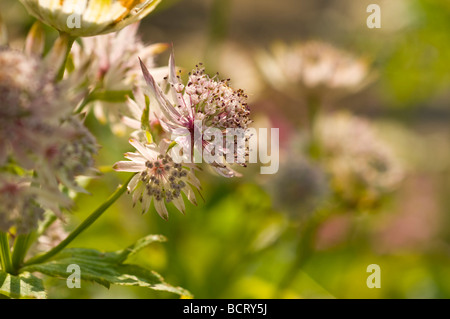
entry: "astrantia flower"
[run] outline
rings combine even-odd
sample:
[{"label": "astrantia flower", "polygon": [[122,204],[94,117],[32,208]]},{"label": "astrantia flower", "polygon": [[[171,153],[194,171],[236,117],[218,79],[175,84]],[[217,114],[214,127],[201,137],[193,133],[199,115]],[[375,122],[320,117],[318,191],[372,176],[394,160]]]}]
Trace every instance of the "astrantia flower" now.
[{"label": "astrantia flower", "polygon": [[285,160],[280,165],[280,170],[275,174],[268,176],[266,187],[273,200],[274,206],[282,210],[292,218],[307,217],[317,209],[324,201],[329,192],[326,174],[320,166],[309,162],[298,154],[291,153],[286,155]]},{"label": "astrantia flower", "polygon": [[195,195],[190,185],[200,190],[200,183],[193,173],[193,165],[186,166],[174,162],[170,156],[166,154],[169,143],[162,141],[158,147],[156,144],[143,144],[136,140],[130,138],[130,144],[136,148],[137,152],[130,152],[125,154],[125,157],[131,161],[122,161],[118,162],[113,166],[116,171],[135,172],[136,174],[131,180],[128,185],[128,190],[133,193],[133,200],[134,204],[139,200],[142,204],[142,211],[147,212],[153,199],[155,209],[162,218],[168,220],[168,212],[165,204],[172,202],[178,210],[184,213],[185,207],[182,192],[196,206]]},{"label": "astrantia flower", "polygon": [[59,201],[59,195],[53,194],[33,185],[34,180],[31,177],[19,176],[7,173],[0,173],[0,231],[4,232],[8,232],[11,227],[15,227],[16,234],[25,234],[35,229],[39,220],[43,218],[44,209],[41,207],[46,207],[53,202]]},{"label": "astrantia flower", "polygon": [[367,84],[369,79],[369,64],[363,59],[358,58],[344,51],[338,49],[326,43],[314,41],[310,41],[303,44],[300,43],[290,46],[280,43],[273,48],[272,55],[261,51],[258,57],[258,63],[261,71],[269,83],[278,90],[293,95],[303,94],[308,97],[312,96],[321,97],[332,95],[356,92]]},{"label": "astrantia flower", "polygon": [[0,167],[8,163],[20,166],[27,171],[34,171],[35,175],[34,182],[38,187],[56,195],[53,200],[47,202],[45,207],[60,215],[59,207],[69,207],[71,201],[60,192],[59,186],[63,185],[77,191],[83,190],[74,182],[75,177],[89,172],[93,167],[93,157],[97,149],[95,139],[87,130],[78,116],[73,115],[73,110],[79,99],[67,82],[54,83],[54,73],[49,70],[43,60],[36,56],[28,56],[21,52],[3,48],[0,53]]},{"label": "astrantia flower", "polygon": [[39,169],[39,175],[46,183],[55,185],[59,182],[73,190],[80,192],[86,192],[82,188],[78,186],[75,180],[76,176],[84,176],[95,175],[97,171],[94,168],[94,160],[93,156],[97,153],[98,145],[95,138],[87,129],[83,124],[81,120],[76,117],[71,117],[63,122],[59,129],[61,135],[56,138],[49,138],[47,142],[47,148],[41,163],[38,163]]},{"label": "astrantia flower", "polygon": [[55,134],[55,128],[59,126],[60,120],[70,112],[70,103],[62,93],[59,87],[53,83],[51,75],[47,73],[41,62],[35,58],[27,56],[21,52],[4,48],[0,53],[0,166],[4,163],[7,158],[8,154],[14,155],[15,159],[26,168],[32,167],[34,162],[33,154],[42,154],[46,136],[51,136]]},{"label": "astrantia flower", "polygon": [[161,0],[92,0],[88,1],[84,0],[60,0],[56,1],[48,0],[21,0],[28,12],[43,22],[53,27],[59,31],[69,34],[76,37],[85,37],[108,33],[117,31],[132,23],[139,21],[151,12],[158,4]]},{"label": "astrantia flower", "polygon": [[361,118],[345,113],[339,113],[335,115],[320,118],[317,124],[317,137],[320,144],[320,150],[323,164],[330,176],[333,189],[343,200],[352,205],[367,207],[378,204],[383,197],[396,189],[403,178],[404,174],[402,167],[393,152],[377,135],[374,129],[369,122]]},{"label": "astrantia flower", "polygon": [[[169,72],[168,81],[170,85],[169,93],[167,97],[142,62],[141,63],[144,76],[149,88],[156,100],[162,115],[159,120],[163,129],[170,134],[176,136],[175,141],[184,149],[190,149],[193,155],[194,147],[198,153],[204,154],[204,150],[210,151],[212,143],[203,133],[209,128],[219,129],[223,136],[219,142],[220,150],[225,155],[231,153],[234,159],[248,154],[248,148],[243,150],[237,147],[234,142],[230,145],[226,140],[227,129],[241,129],[241,132],[246,130],[251,122],[249,108],[247,104],[247,95],[241,90],[235,90],[229,86],[228,80],[218,80],[216,76],[210,78],[200,66],[193,70],[186,84],[182,84],[180,78],[176,73],[173,53],[169,61]],[[239,175],[225,163],[215,161],[210,164],[217,172],[226,177],[231,177]],[[199,143],[193,143],[193,139],[196,135],[200,135],[202,139]],[[246,166],[244,161],[241,165]]]},{"label": "astrantia flower", "polygon": [[120,115],[123,111],[122,107],[126,95],[130,94],[132,90],[144,84],[138,59],[139,56],[152,69],[152,73],[161,74],[157,77],[162,79],[168,68],[154,68],[154,60],[156,55],[167,48],[167,44],[160,43],[146,46],[137,35],[139,23],[135,23],[118,32],[114,33],[81,39],[81,45],[75,42],[71,52],[75,69],[90,62],[90,67],[86,71],[89,80],[88,84],[96,99],[88,105],[93,107],[95,116],[103,123],[108,121],[114,133],[124,133],[125,127],[120,121]]}]

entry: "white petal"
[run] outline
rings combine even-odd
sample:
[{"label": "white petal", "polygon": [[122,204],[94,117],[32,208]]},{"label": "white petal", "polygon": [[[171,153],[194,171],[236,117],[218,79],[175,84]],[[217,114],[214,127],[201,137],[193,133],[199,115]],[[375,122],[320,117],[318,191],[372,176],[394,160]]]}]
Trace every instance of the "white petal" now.
[{"label": "white petal", "polygon": [[187,176],[186,175],[186,180],[191,184],[198,189],[201,189],[201,185],[199,180],[198,179],[194,174],[193,172],[189,172]]},{"label": "white petal", "polygon": [[164,202],[164,200],[154,200],[154,206],[159,215],[163,218],[163,219],[168,220],[168,212]]},{"label": "white petal", "polygon": [[145,164],[146,160],[147,161],[140,153],[128,152],[124,154],[125,158],[126,158],[133,161]]},{"label": "white petal", "polygon": [[133,204],[133,208],[134,206],[141,196],[142,194],[142,192],[145,187],[143,183],[138,183],[138,184],[132,195]]},{"label": "white petal", "polygon": [[122,123],[129,127],[133,129],[138,130],[141,128],[141,122],[134,119],[130,118],[126,116],[123,116],[121,119]]},{"label": "white petal", "polygon": [[167,99],[164,94],[161,90],[148,70],[140,59],[141,68],[146,82],[151,92],[155,97],[160,105],[161,110],[167,118],[171,119],[176,120],[182,116],[179,113]]},{"label": "white petal", "polygon": [[146,213],[149,209],[152,199],[153,196],[149,196],[148,194],[143,194],[142,209],[143,213]]},{"label": "white petal", "polygon": [[186,186],[182,188],[183,193],[187,196],[188,200],[193,204],[197,206],[197,203],[194,191],[192,189],[187,183]]},{"label": "white petal", "polygon": [[134,172],[139,172],[145,170],[145,164],[141,162],[125,161],[120,161],[116,163],[115,163],[113,167],[113,169],[117,171]]},{"label": "white petal", "polygon": [[130,139],[129,142],[132,145],[147,159],[149,160],[153,160],[159,155],[158,152],[155,151],[150,149],[142,144],[138,141],[134,139]]},{"label": "white petal", "polygon": [[128,184],[127,189],[130,191],[134,190],[136,187],[140,180],[140,174],[135,174]]},{"label": "white petal", "polygon": [[185,214],[185,206],[184,201],[182,197],[182,196],[177,197],[179,198],[174,198],[173,201],[172,201],[175,206],[181,213]]}]

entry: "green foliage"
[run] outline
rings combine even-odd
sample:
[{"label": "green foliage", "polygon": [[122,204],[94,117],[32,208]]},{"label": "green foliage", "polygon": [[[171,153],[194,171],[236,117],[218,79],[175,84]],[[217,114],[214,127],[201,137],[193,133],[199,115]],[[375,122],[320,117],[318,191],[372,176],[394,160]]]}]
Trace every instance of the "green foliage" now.
[{"label": "green foliage", "polygon": [[386,89],[391,91],[400,105],[407,105],[424,102],[434,94],[447,87],[450,82],[449,74],[450,70],[448,62],[450,58],[450,37],[448,31],[450,24],[450,7],[446,1],[426,0],[418,0],[410,3],[413,5],[415,15],[413,23],[398,38],[392,49],[392,53],[385,66],[384,83]]},{"label": "green foliage", "polygon": [[28,272],[24,272],[16,276],[0,271],[0,294],[10,298],[30,298],[43,299],[47,297],[42,281],[42,280],[36,277]]},{"label": "green foliage", "polygon": [[70,275],[67,271],[69,265],[74,264],[78,265],[81,271],[80,274],[81,279],[96,282],[108,288],[112,284],[116,285],[145,287],[150,289],[169,292],[183,296],[190,296],[191,294],[186,290],[182,288],[169,285],[164,280],[158,273],[133,264],[128,264],[124,263],[128,258],[147,246],[151,243],[165,241],[164,236],[150,235],[141,239],[134,244],[123,250],[103,253],[94,249],[74,248],[65,249],[52,260],[44,263],[32,265],[23,268],[23,271],[32,272],[39,272],[53,277],[66,278]]}]

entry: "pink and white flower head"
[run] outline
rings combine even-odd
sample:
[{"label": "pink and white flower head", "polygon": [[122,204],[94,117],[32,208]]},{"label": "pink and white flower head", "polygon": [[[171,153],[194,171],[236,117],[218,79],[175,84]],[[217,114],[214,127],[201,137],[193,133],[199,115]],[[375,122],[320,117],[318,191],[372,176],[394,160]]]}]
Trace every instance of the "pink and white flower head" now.
[{"label": "pink and white flower head", "polygon": [[[168,47],[168,44],[160,43],[149,45],[145,45],[141,40],[138,35],[139,22],[126,27],[117,33],[112,33],[91,37],[81,39],[81,45],[74,43],[72,50],[72,56],[74,61],[75,69],[90,60],[91,66],[88,71],[91,90],[96,90],[105,94],[113,97],[119,95],[117,99],[119,101],[129,92],[144,84],[140,75],[141,72],[137,57],[139,57],[148,64],[161,80],[168,68],[154,68],[154,57]],[[124,125],[120,121],[120,117],[121,111],[120,104],[110,99],[106,100],[100,98],[92,102],[93,111],[98,120],[102,122],[109,122],[113,131],[118,134],[124,133],[125,129]]]},{"label": "pink and white flower head", "polygon": [[194,165],[183,165],[179,163],[175,163],[167,153],[169,143],[164,140],[158,145],[153,143],[149,144],[144,144],[134,139],[130,139],[129,143],[136,148],[137,152],[129,152],[124,155],[130,161],[119,161],[114,166],[114,170],[119,171],[132,172],[136,173],[130,181],[128,185],[128,191],[133,193],[133,205],[139,200],[142,204],[142,213],[148,212],[153,199],[155,209],[163,219],[168,219],[168,212],[165,204],[172,202],[178,210],[184,213],[185,207],[182,192],[195,205],[197,204],[194,192],[191,186],[201,190],[200,181],[194,176]]},{"label": "pink and white flower head", "polygon": [[[202,133],[209,128],[215,128],[221,131],[220,151],[223,156],[232,152],[235,158],[240,155],[237,147],[231,148],[226,138],[227,129],[239,129],[246,130],[251,121],[249,117],[250,111],[247,102],[247,95],[241,90],[235,90],[229,86],[228,80],[218,80],[217,76],[209,77],[205,72],[204,68],[198,66],[190,74],[186,84],[181,83],[180,76],[176,74],[173,52],[169,60],[169,74],[167,79],[170,86],[168,96],[161,89],[142,61],[141,65],[144,77],[151,93],[155,98],[161,114],[158,120],[165,131],[175,137],[174,141],[184,149],[190,149],[192,155],[194,150],[202,155],[204,150],[210,150],[212,144],[210,139]],[[215,162],[209,163],[218,173],[226,177],[240,176],[239,174],[229,167],[228,162]],[[200,144],[194,141],[194,136],[201,136]],[[244,167],[246,163],[241,163]]]},{"label": "pink and white flower head", "polygon": [[97,149],[96,140],[84,126],[80,118],[73,114],[74,108],[79,101],[79,95],[70,85],[70,80],[65,80],[55,84],[55,73],[48,66],[47,61],[34,54],[28,55],[22,52],[5,48],[0,51],[0,167],[11,164],[19,166],[28,174],[33,171],[36,176],[33,183],[50,193],[57,194],[53,200],[47,202],[45,207],[50,209],[60,216],[60,207],[69,207],[72,201],[60,192],[61,185],[77,191],[83,190],[75,182],[75,177],[86,173],[94,167],[93,156]]},{"label": "pink and white flower head", "polygon": [[302,95],[309,97],[313,96],[323,98],[336,98],[341,96],[359,91],[373,79],[373,74],[369,69],[369,63],[365,59],[357,57],[348,52],[339,49],[325,42],[313,41],[309,41],[304,43],[296,43],[289,45],[282,43],[278,43],[274,45],[271,53],[261,52],[257,55],[257,61],[261,72],[269,84],[279,91],[295,96]]}]

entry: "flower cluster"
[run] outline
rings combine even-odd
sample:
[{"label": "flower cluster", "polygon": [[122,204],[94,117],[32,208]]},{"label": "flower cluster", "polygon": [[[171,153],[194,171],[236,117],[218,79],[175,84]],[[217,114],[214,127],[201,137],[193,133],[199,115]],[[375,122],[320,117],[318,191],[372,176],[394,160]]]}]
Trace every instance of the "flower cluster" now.
[{"label": "flower cluster", "polygon": [[[200,184],[194,173],[196,166],[190,161],[176,161],[168,152],[175,142],[188,152],[187,156],[191,161],[195,150],[203,154],[204,149],[211,151],[212,142],[203,132],[212,126],[220,133],[218,146],[223,157],[231,152],[234,158],[244,156],[248,150],[237,147],[237,135],[231,142],[227,140],[228,129],[238,129],[245,130],[251,122],[246,93],[241,90],[234,90],[228,85],[229,80],[218,80],[217,76],[209,77],[200,65],[190,73],[186,84],[182,84],[180,75],[176,71],[173,53],[169,60],[169,75],[165,78],[169,90],[163,90],[141,60],[141,66],[143,74],[152,98],[156,103],[149,103],[149,99],[139,90],[135,90],[133,99],[128,100],[130,117],[124,117],[123,122],[135,130],[130,143],[137,149],[139,153],[126,153],[125,157],[131,161],[120,161],[114,166],[117,171],[128,171],[137,173],[130,182],[128,189],[133,192],[133,199],[142,201],[143,211],[149,209],[152,198],[157,211],[165,220],[168,216],[165,203],[173,202],[177,209],[184,213],[184,203],[180,193],[185,194],[190,201],[195,204],[195,196],[191,186],[200,190]],[[163,137],[159,145],[148,143],[146,137],[156,124],[160,125],[167,139]],[[229,163],[212,162],[210,166],[226,178],[240,175],[228,166]],[[197,134],[201,138],[200,143],[195,143],[194,138]],[[150,104],[158,107],[150,109]]]},{"label": "flower cluster", "polygon": [[97,119],[102,123],[109,122],[114,133],[121,135],[125,133],[125,125],[119,120],[124,112],[121,107],[124,103],[126,95],[130,94],[134,89],[143,85],[140,66],[137,57],[141,58],[152,70],[161,81],[166,72],[166,68],[153,68],[155,56],[166,49],[168,45],[160,43],[149,45],[145,45],[137,35],[139,22],[126,27],[119,32],[80,39],[80,44],[74,43],[71,53],[75,70],[89,63],[89,68],[86,73],[88,80],[87,84],[94,97],[88,106],[92,108]]},{"label": "flower cluster", "polygon": [[[229,164],[237,162],[244,167],[248,152],[247,141],[242,145],[238,138],[249,139],[243,134],[251,122],[247,96],[243,90],[235,90],[229,84],[229,80],[219,80],[217,75],[210,77],[201,65],[192,70],[186,83],[182,83],[180,75],[176,73],[174,57],[171,53],[168,68],[154,68],[154,56],[167,48],[166,44],[145,45],[137,35],[140,19],[151,11],[159,1],[155,0],[123,1],[85,1],[71,0],[56,2],[36,0],[21,0],[31,14],[60,31],[60,36],[46,57],[44,33],[39,24],[34,25],[27,39],[24,53],[5,48],[0,51],[0,171],[25,179],[27,183],[17,182],[20,187],[11,182],[2,188],[24,198],[21,208],[14,208],[6,201],[5,207],[32,213],[39,219],[46,208],[61,216],[60,207],[68,208],[72,202],[64,194],[67,190],[84,191],[75,181],[79,175],[91,175],[94,171],[94,155],[98,148],[95,137],[84,126],[82,112],[91,108],[99,120],[109,122],[114,133],[125,133],[125,124],[135,129],[129,142],[138,150],[124,155],[130,161],[120,161],[113,166],[116,170],[136,173],[128,185],[128,190],[133,193],[134,204],[139,200],[145,213],[153,200],[156,211],[165,219],[169,218],[166,203],[171,203],[183,213],[185,209],[183,196],[196,205],[194,190],[200,191],[200,182],[195,176],[196,164],[179,162],[169,152],[174,146],[181,146],[190,156],[207,151],[219,156],[220,160],[208,162],[216,171],[226,177],[240,176]],[[8,227],[20,228],[19,218],[2,218],[3,231]],[[211,136],[204,132],[213,127],[218,134]],[[81,23],[81,27],[71,28],[69,21]],[[151,94],[147,96],[141,93],[146,85]],[[52,200],[46,200],[42,194],[53,194]],[[74,37],[87,37],[73,43]],[[34,221],[29,227],[37,226]]]},{"label": "flower cluster", "polygon": [[347,202],[353,205],[365,207],[375,205],[387,194],[393,191],[398,186],[404,175],[402,167],[390,148],[378,137],[374,129],[369,122],[361,118],[344,112],[320,118],[317,124],[317,137],[319,141],[324,165],[331,178],[331,184],[336,193]]},{"label": "flower cluster", "polygon": [[302,94],[308,97],[314,96],[323,98],[332,95],[340,95],[357,91],[364,87],[370,80],[368,63],[363,59],[355,57],[348,53],[323,42],[313,41],[302,43],[297,43],[290,46],[280,43],[274,46],[271,54],[264,52],[260,52],[258,59],[259,66],[261,71],[269,83],[278,90],[294,95]]},{"label": "flower cluster", "polygon": [[37,202],[41,191],[38,188],[31,186],[31,179],[6,173],[0,173],[0,231],[7,232],[11,227],[15,226],[17,234],[24,234],[37,227],[38,220],[42,218],[44,211]]},{"label": "flower cluster", "polygon": [[[226,140],[232,129],[238,129],[241,133],[246,130],[251,122],[249,106],[246,101],[248,96],[241,90],[235,90],[228,85],[229,80],[218,80],[217,75],[211,78],[205,72],[204,68],[197,67],[190,74],[186,84],[181,83],[181,77],[176,73],[173,53],[169,61],[169,75],[167,79],[170,85],[169,94],[166,95],[141,61],[144,77],[153,96],[156,100],[161,114],[158,120],[162,127],[183,149],[191,152],[192,157],[195,151],[203,155],[205,150],[209,151],[213,148],[224,156],[231,153],[233,159],[244,157],[248,154],[248,147],[237,147],[236,138],[244,137],[243,133],[230,142]],[[214,161],[210,164],[218,173],[226,177],[240,176],[237,172],[230,168],[227,162]],[[213,146],[211,142],[211,138],[204,134],[210,127],[221,131],[220,141]],[[202,139],[196,143],[193,139],[197,135]],[[239,164],[245,166],[245,160]]]},{"label": "flower cluster", "polygon": [[196,206],[196,200],[195,195],[190,185],[200,190],[200,183],[194,174],[194,166],[187,167],[175,162],[167,153],[167,149],[169,145],[166,141],[162,141],[158,146],[155,144],[143,144],[136,140],[130,138],[130,144],[134,146],[138,152],[136,153],[130,152],[125,154],[125,157],[131,161],[118,161],[113,167],[118,171],[127,171],[136,173],[128,185],[128,190],[133,193],[133,200],[134,204],[139,200],[142,204],[142,209],[144,213],[149,209],[152,199],[154,199],[154,206],[159,215],[164,219],[168,219],[168,213],[165,204],[172,202],[178,210],[184,213],[185,207],[181,193],[184,193],[191,202]]},{"label": "flower cluster", "polygon": [[[6,171],[13,175],[8,183],[3,185],[4,197],[9,192],[11,196],[5,202],[5,211],[1,212],[10,218],[1,222],[4,227],[15,226],[18,232],[28,232],[36,226],[36,220],[40,218],[44,209],[50,209],[60,216],[60,207],[70,207],[71,201],[60,190],[61,185],[77,191],[83,191],[75,182],[75,177],[89,173],[93,170],[93,156],[97,149],[96,140],[84,126],[80,117],[73,115],[74,106],[79,102],[79,95],[74,93],[68,82],[55,83],[55,74],[39,56],[31,55],[4,47],[0,51],[0,171]],[[12,209],[9,204],[20,201],[20,208]],[[29,220],[26,224],[21,220]],[[51,199],[45,198],[52,194]],[[8,215],[6,209],[11,209]]]}]

